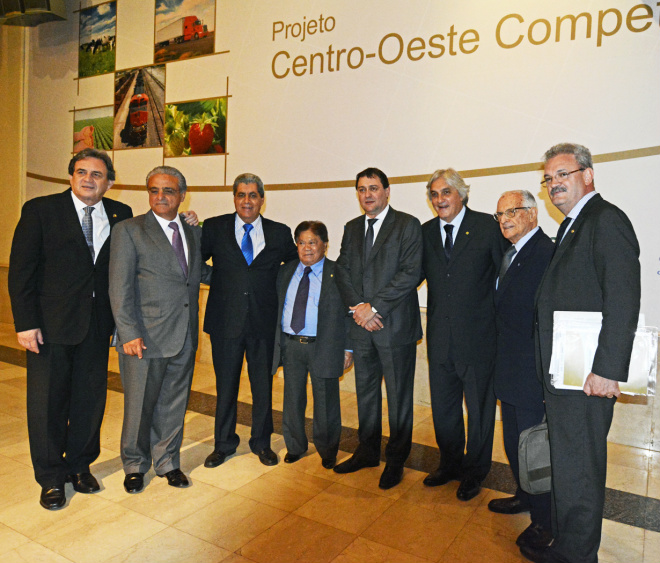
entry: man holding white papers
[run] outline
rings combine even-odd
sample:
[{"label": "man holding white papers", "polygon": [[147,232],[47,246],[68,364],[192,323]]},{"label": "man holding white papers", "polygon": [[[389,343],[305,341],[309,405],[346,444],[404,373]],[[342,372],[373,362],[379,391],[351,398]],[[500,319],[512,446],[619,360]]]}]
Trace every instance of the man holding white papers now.
[{"label": "man holding white papers", "polygon": [[[595,192],[593,162],[589,150],[583,146],[567,143],[554,146],[545,153],[544,184],[552,202],[565,216],[556,238],[556,249],[536,295],[536,316],[537,368],[543,380],[552,461],[553,543],[548,549],[521,547],[522,555],[535,562],[596,563],[600,543],[606,478],[607,436],[612,420],[614,404],[620,393],[618,381],[626,381],[640,304],[640,279],[639,246],[632,226],[626,215]],[[594,361],[582,391],[558,390],[552,386],[549,370],[553,333],[553,315],[555,311],[601,311],[603,319]]]}]

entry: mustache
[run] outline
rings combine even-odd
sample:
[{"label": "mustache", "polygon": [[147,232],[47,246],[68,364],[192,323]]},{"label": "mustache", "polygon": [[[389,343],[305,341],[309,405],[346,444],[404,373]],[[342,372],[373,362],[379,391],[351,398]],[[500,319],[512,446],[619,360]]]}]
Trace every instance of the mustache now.
[{"label": "mustache", "polygon": [[558,186],[551,189],[550,194],[552,196],[556,194],[556,193],[565,192],[566,192],[566,188],[561,186]]}]

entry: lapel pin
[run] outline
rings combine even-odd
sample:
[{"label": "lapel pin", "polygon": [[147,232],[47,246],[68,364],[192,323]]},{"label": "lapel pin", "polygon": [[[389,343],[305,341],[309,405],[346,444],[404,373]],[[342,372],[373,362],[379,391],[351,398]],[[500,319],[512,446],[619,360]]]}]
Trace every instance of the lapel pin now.
[{"label": "lapel pin", "polygon": [[576,232],[572,229],[571,232],[572,233]]},{"label": "lapel pin", "polygon": [[113,214],[113,218],[116,218],[118,216],[115,214]]},{"label": "lapel pin", "polygon": [[468,235],[469,235],[469,231],[466,231],[465,234]]}]

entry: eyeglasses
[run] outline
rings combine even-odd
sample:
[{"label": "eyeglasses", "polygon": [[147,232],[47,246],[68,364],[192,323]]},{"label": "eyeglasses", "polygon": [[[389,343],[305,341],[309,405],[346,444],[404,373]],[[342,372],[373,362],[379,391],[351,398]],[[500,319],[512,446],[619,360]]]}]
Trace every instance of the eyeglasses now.
[{"label": "eyeglasses", "polygon": [[497,212],[492,215],[494,219],[498,222],[500,222],[502,216],[506,214],[506,217],[511,218],[515,217],[517,210],[528,210],[531,208],[529,207],[517,207],[508,209],[503,212]]},{"label": "eyeglasses", "polygon": [[568,176],[576,172],[585,170],[584,168],[580,168],[569,172],[563,171],[559,172],[552,177],[548,175],[544,176],[543,180],[540,182],[542,186],[547,187],[551,183],[553,179],[557,182],[562,182],[566,180]]},{"label": "eyeglasses", "polygon": [[179,193],[179,190],[176,190],[172,188],[164,187],[166,188],[150,188],[147,190],[151,195],[156,196],[161,192],[166,196],[173,196]]}]

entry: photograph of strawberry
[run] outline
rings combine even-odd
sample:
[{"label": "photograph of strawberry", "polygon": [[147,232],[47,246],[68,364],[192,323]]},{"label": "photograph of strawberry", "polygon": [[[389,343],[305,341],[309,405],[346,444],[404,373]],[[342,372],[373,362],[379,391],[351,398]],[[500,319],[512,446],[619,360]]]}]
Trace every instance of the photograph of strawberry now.
[{"label": "photograph of strawberry", "polygon": [[211,154],[224,154],[226,150],[226,131],[227,97],[218,98],[182,103],[166,104],[164,129],[165,135],[164,151],[166,157],[172,157]]}]

